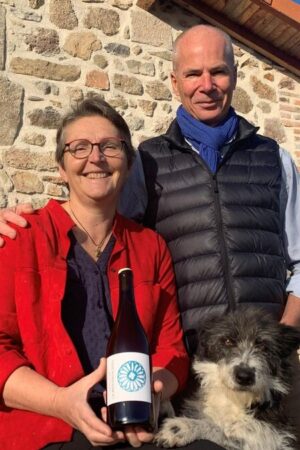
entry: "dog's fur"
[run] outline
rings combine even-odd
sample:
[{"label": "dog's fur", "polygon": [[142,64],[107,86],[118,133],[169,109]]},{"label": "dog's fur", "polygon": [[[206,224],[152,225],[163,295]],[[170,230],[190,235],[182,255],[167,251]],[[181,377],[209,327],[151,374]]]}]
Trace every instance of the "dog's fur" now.
[{"label": "dog's fur", "polygon": [[300,333],[297,329],[280,324],[260,309],[246,308],[240,311],[228,314],[210,321],[199,335],[199,344],[192,367],[196,377],[200,383],[195,393],[184,401],[180,417],[166,418],[155,438],[156,445],[166,447],[180,447],[199,439],[207,439],[229,450],[292,450],[295,438],[283,410],[282,400],[290,390],[291,380],[291,366],[288,358],[300,344]]}]

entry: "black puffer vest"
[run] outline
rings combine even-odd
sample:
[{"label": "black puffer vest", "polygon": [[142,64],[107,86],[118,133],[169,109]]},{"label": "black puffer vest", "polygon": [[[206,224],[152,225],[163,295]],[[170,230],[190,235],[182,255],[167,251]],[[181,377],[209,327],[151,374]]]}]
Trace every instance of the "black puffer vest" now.
[{"label": "black puffer vest", "polygon": [[239,131],[235,139],[228,147],[216,174],[212,174],[200,156],[188,146],[184,139],[175,120],[165,135],[145,141],[140,147],[149,199],[144,224],[156,229],[165,239],[171,252],[175,269],[181,315],[184,329],[199,328],[199,323],[211,313],[217,311],[224,312],[235,308],[241,304],[256,304],[268,309],[279,318],[282,311],[285,295],[284,287],[286,272],[281,236],[279,202],[281,179],[281,165],[278,146],[275,141],[257,134],[257,130],[244,119],[240,118]]}]

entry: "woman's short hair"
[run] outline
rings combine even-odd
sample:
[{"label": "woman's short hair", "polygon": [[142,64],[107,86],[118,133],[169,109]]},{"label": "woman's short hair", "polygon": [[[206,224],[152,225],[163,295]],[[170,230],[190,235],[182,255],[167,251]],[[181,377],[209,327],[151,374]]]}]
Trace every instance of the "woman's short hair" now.
[{"label": "woman's short hair", "polygon": [[126,122],[118,112],[99,96],[95,95],[95,96],[88,97],[81,101],[70,111],[65,114],[57,131],[56,138],[56,147],[55,158],[57,163],[63,167],[63,161],[65,145],[64,132],[65,128],[70,124],[80,118],[94,116],[99,116],[107,119],[117,128],[125,142],[125,146],[124,147],[129,169],[132,165],[136,154],[131,141],[131,136],[129,128]]}]

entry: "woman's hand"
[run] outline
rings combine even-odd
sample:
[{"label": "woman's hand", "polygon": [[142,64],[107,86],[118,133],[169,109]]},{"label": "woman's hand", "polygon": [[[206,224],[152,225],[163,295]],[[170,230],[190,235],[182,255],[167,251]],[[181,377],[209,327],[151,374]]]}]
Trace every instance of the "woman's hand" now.
[{"label": "woman's hand", "polygon": [[106,417],[106,407],[101,410],[103,420],[98,418],[88,404],[88,395],[93,386],[105,377],[106,369],[106,360],[103,358],[96,370],[68,387],[58,388],[53,403],[53,415],[60,418],[85,435],[91,444],[95,446],[103,446],[112,445],[125,440],[124,433],[120,431],[115,432],[105,423]]},{"label": "woman's hand", "polygon": [[[140,426],[127,426],[124,430],[125,437],[128,442],[134,447],[140,447],[143,443],[147,443],[152,441],[154,437],[154,432],[148,432]],[[156,422],[158,418],[160,400],[163,394],[164,389],[164,385],[162,381],[158,377],[153,383],[153,402],[152,406],[153,408],[154,422]]]},{"label": "woman's hand", "polygon": [[[13,240],[16,236],[16,231],[7,224],[10,223],[17,225],[21,227],[27,227],[27,221],[19,214],[26,213],[30,214],[34,212],[32,205],[28,203],[24,203],[16,206],[5,209],[0,210],[0,234],[1,235],[6,236]],[[4,246],[4,241],[1,236],[0,237],[0,247]]]}]

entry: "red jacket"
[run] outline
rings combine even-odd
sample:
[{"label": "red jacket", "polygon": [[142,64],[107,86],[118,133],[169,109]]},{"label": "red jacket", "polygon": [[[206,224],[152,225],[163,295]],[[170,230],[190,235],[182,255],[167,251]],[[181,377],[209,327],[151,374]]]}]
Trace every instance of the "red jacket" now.
[{"label": "red jacket", "polygon": [[[70,244],[68,233],[75,224],[58,202],[51,200],[44,209],[26,217],[30,225],[25,229],[18,228],[18,237],[14,240],[7,240],[4,248],[0,252],[0,395],[8,377],[14,370],[23,365],[32,365],[35,370],[60,386],[68,386],[85,375],[72,342],[61,321],[61,304],[64,294],[67,269],[66,260]],[[118,306],[118,270],[124,267],[131,267],[134,273],[135,295],[138,312],[152,348],[152,366],[166,367],[177,377],[180,387],[185,381],[188,369],[188,360],[183,344],[176,299],[175,285],[171,259],[165,243],[158,234],[135,223],[117,214],[113,231],[116,241],[107,269],[111,295],[112,311],[115,318]],[[21,410],[6,408],[0,396],[0,450],[37,450],[52,442],[67,441],[71,439],[72,428],[61,420]]]}]

